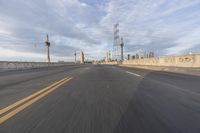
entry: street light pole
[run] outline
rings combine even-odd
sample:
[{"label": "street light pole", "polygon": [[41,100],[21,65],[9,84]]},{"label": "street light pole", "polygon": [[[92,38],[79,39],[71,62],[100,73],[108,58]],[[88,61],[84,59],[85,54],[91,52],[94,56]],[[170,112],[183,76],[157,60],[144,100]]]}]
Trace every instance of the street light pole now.
[{"label": "street light pole", "polygon": [[47,58],[49,64],[50,62],[50,48],[49,50],[50,45],[49,38],[48,34],[46,35],[46,39],[45,43],[47,47]]},{"label": "street light pole", "polygon": [[76,50],[74,54],[75,58],[75,65],[76,63],[76,57],[77,55]]}]

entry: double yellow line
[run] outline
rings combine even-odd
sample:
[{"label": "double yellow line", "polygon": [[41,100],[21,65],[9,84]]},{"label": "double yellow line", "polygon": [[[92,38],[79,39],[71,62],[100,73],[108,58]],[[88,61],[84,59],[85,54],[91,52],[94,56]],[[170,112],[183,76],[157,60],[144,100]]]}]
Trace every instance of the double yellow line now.
[{"label": "double yellow line", "polygon": [[71,77],[67,77],[63,79],[59,81],[58,81],[51,85],[37,92],[36,92],[29,96],[21,100],[16,102],[9,106],[0,110],[0,124],[1,124],[18,113],[26,108],[39,100],[50,93],[58,88],[64,84],[72,79]]}]

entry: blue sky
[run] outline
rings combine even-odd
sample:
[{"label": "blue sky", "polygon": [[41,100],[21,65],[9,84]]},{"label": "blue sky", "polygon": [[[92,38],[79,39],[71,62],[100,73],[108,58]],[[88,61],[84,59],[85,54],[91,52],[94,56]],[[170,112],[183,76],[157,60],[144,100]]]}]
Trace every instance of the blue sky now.
[{"label": "blue sky", "polygon": [[183,54],[191,52],[200,52],[200,0],[16,0],[0,0],[0,60],[11,60],[34,61],[46,61],[46,49],[44,45],[45,34],[48,33],[50,35],[51,47],[51,52],[53,61],[61,60],[65,60],[69,61],[73,60],[74,49],[78,51],[82,50],[86,53],[86,58],[93,59],[98,59],[103,57],[107,51],[112,50],[113,40],[113,24],[119,21],[120,27],[120,34],[124,37],[125,47],[125,54],[133,54],[138,51],[142,51],[149,50],[153,51],[158,55],[166,55]]}]

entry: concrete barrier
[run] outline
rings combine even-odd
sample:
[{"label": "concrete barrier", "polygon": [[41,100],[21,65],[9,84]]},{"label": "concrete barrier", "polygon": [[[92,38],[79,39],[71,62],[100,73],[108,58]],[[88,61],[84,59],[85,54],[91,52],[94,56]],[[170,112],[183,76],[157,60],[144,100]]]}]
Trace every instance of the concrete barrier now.
[{"label": "concrete barrier", "polygon": [[200,54],[193,54],[189,55],[185,55],[171,56],[166,56],[153,58],[145,59],[139,59],[124,61],[123,64],[126,65],[138,65],[136,66],[140,65],[143,66],[141,65],[148,66],[159,66],[163,67],[161,66],[172,67],[178,67],[195,68],[200,68]]},{"label": "concrete barrier", "polygon": [[190,55],[186,55],[170,56],[166,56],[153,58],[145,59],[139,59],[124,61],[121,66],[132,67],[145,69],[149,69],[157,71],[164,71],[180,73],[196,75],[200,76],[200,54],[194,54]]},{"label": "concrete barrier", "polygon": [[102,64],[113,65],[117,65],[119,63],[115,61],[112,62],[103,62],[98,64]]},{"label": "concrete barrier", "polygon": [[71,62],[58,63],[54,63],[38,62],[0,62],[0,71],[15,70],[21,70],[25,69],[38,68],[46,67],[61,66],[67,65],[71,65],[75,64]]}]

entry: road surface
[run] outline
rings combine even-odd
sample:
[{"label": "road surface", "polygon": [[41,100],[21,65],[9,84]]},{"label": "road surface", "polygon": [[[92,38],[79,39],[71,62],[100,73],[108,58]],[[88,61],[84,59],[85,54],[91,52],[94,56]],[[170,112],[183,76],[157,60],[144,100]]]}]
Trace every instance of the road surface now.
[{"label": "road surface", "polygon": [[69,66],[18,71],[4,72],[0,73],[0,107],[1,111],[0,126],[0,133],[200,133],[200,77],[196,76],[165,72],[157,72],[150,70],[132,68],[128,68],[108,65],[84,65],[80,66]]}]

